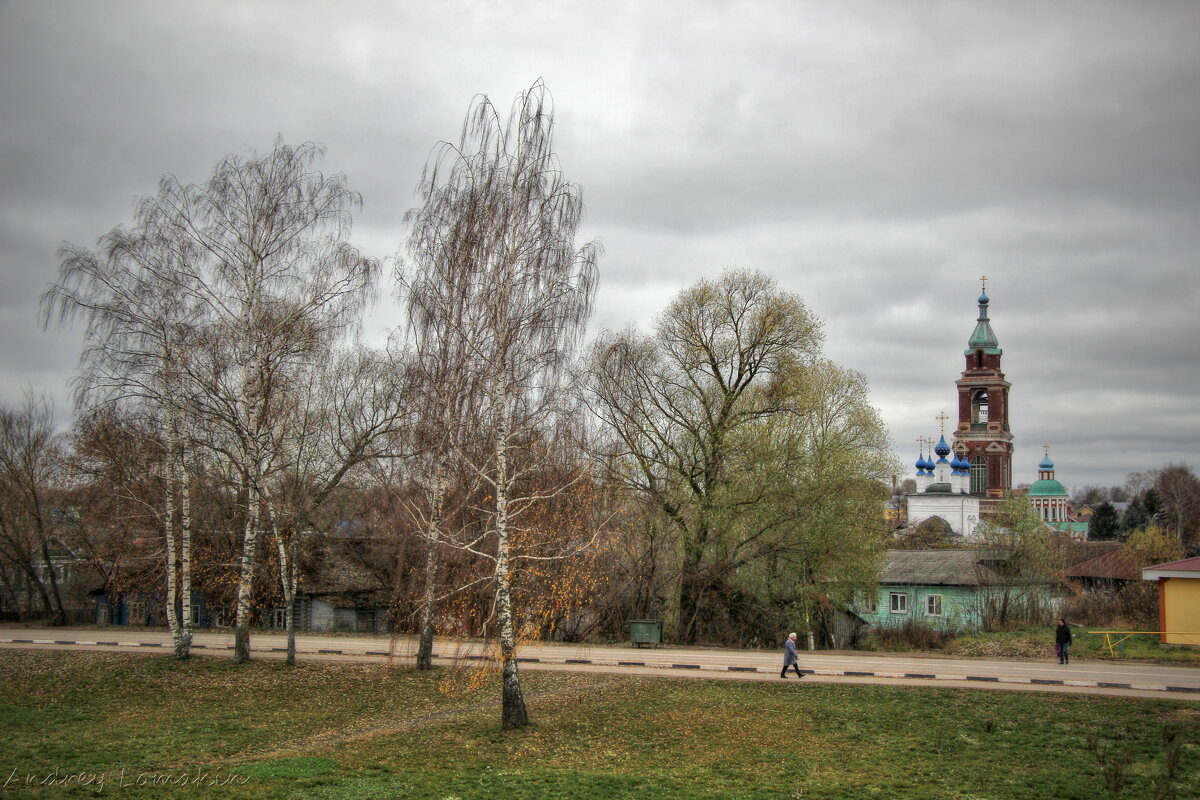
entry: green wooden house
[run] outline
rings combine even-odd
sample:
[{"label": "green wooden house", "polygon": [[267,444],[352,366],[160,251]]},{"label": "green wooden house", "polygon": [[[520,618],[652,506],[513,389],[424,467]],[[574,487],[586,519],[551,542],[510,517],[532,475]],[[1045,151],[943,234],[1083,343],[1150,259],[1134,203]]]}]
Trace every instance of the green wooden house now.
[{"label": "green wooden house", "polygon": [[985,620],[996,615],[999,604],[1029,601],[1046,605],[1050,600],[1049,585],[1015,580],[1007,572],[1005,562],[994,553],[979,549],[945,549],[941,550],[888,550],[876,591],[860,597],[854,612],[872,627],[901,627],[911,623],[949,629],[972,630],[983,627]]}]

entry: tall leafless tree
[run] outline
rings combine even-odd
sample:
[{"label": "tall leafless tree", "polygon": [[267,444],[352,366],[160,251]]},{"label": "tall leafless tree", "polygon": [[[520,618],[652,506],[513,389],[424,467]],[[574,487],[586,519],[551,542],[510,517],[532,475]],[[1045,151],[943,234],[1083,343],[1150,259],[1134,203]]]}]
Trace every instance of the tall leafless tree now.
[{"label": "tall leafless tree", "polygon": [[57,626],[66,624],[66,616],[51,551],[56,524],[52,496],[58,487],[62,453],[49,402],[28,393],[20,408],[0,407],[0,560],[0,568],[13,567],[24,573],[27,583],[38,591],[44,610]]},{"label": "tall leafless tree", "polygon": [[264,480],[265,505],[277,550],[288,640],[287,663],[295,664],[294,607],[299,575],[297,549],[304,534],[316,530],[315,516],[332,493],[369,462],[395,456],[394,446],[407,409],[404,393],[404,370],[395,370],[381,354],[364,347],[354,347],[332,355],[331,359],[309,362],[288,388],[288,403],[281,404],[283,413],[275,425],[281,439],[276,445],[281,467]]},{"label": "tall leafless tree", "polygon": [[[102,239],[99,253],[66,246],[61,281],[43,299],[44,318],[82,314],[89,328],[82,393],[151,399],[161,412],[170,476],[162,515],[169,531],[177,514],[187,531],[187,475],[182,445],[194,438],[228,459],[239,479],[243,540],[236,615],[235,662],[249,658],[248,633],[266,479],[280,464],[275,416],[285,402],[283,389],[306,361],[324,359],[345,330],[355,323],[373,291],[379,265],[348,243],[352,207],[361,201],[340,175],[327,176],[313,169],[323,150],[311,142],[294,148],[278,141],[268,154],[225,157],[203,185],[185,185],[169,174],[162,179],[157,194],[140,201],[132,231],[116,229]],[[168,560],[188,564],[189,552],[174,553],[174,536],[168,535]],[[174,569],[168,571],[168,597],[175,598]],[[175,600],[168,599],[168,616],[175,628]],[[181,592],[185,619],[190,592]]]},{"label": "tall leafless tree", "polygon": [[142,404],[159,420],[164,457],[161,461],[163,497],[157,509],[165,543],[166,571],[165,615],[173,635],[176,658],[187,657],[191,640],[191,529],[188,431],[192,428],[194,386],[188,379],[188,357],[205,310],[197,301],[192,266],[201,254],[196,243],[162,213],[162,201],[172,183],[164,178],[159,195],[145,197],[138,203],[133,229],[115,228],[102,237],[96,251],[64,244],[59,281],[43,295],[41,303],[42,324],[79,318],[85,322],[85,347],[76,384],[76,405],[82,412],[108,405]]},{"label": "tall leafless tree", "polygon": [[[512,537],[524,512],[563,486],[525,495],[518,487],[531,470],[551,456],[542,448],[565,423],[566,368],[590,315],[595,287],[598,246],[593,242],[576,249],[575,235],[584,210],[579,188],[564,178],[553,150],[553,116],[549,94],[540,81],[517,97],[505,122],[487,97],[477,97],[469,110],[458,145],[444,143],[436,149],[424,171],[419,191],[423,204],[408,215],[412,228],[409,249],[419,275],[410,281],[413,334],[423,343],[415,349],[426,361],[420,373],[436,384],[429,396],[452,396],[449,418],[433,423],[447,430],[433,434],[439,448],[451,448],[487,488],[488,527],[482,536],[454,543],[489,561],[495,587],[495,609],[503,676],[502,725],[509,729],[529,724],[517,666],[512,584],[521,555],[513,552]],[[471,441],[451,428],[465,424],[478,431]],[[469,410],[470,420],[452,418]],[[580,466],[567,483],[582,475]]]},{"label": "tall leafless tree", "polygon": [[1197,538],[1197,526],[1200,521],[1200,480],[1188,465],[1180,463],[1171,463],[1157,471],[1154,482],[1154,487],[1162,502],[1166,523],[1175,533],[1179,541],[1185,548],[1190,544],[1194,544]]},{"label": "tall leafless tree", "polygon": [[180,237],[194,244],[199,256],[184,263],[179,288],[206,312],[207,324],[189,361],[189,374],[202,390],[196,396],[200,417],[211,426],[208,439],[229,458],[239,476],[243,510],[243,542],[237,600],[234,661],[239,663],[249,659],[249,629],[266,479],[280,464],[273,422],[286,386],[304,362],[324,358],[345,331],[355,324],[374,291],[379,262],[364,256],[348,242],[352,208],[361,202],[341,175],[326,176],[313,168],[324,150],[312,142],[293,147],[278,141],[269,153],[224,157],[204,185],[181,185],[172,177],[165,178],[155,203],[163,224],[174,227]]}]

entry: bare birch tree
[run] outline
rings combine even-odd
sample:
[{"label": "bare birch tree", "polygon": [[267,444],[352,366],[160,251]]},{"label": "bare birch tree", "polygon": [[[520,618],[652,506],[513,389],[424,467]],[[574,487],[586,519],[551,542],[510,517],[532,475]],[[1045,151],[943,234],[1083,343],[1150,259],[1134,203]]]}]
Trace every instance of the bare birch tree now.
[{"label": "bare birch tree", "polygon": [[[544,448],[564,422],[565,369],[590,315],[595,286],[598,244],[575,247],[575,236],[583,211],[579,188],[564,178],[552,147],[553,117],[549,95],[540,81],[517,97],[506,122],[486,97],[477,97],[469,110],[458,146],[443,142],[425,168],[419,190],[423,205],[409,214],[412,230],[409,249],[420,276],[413,281],[414,335],[431,343],[416,350],[426,355],[443,354],[455,364],[425,372],[433,382],[447,381],[446,394],[471,400],[452,403],[453,411],[470,410],[478,433],[471,442],[458,433],[447,433],[439,447],[450,446],[487,488],[488,527],[482,536],[454,543],[491,563],[503,680],[502,725],[509,729],[529,724],[517,667],[512,585],[522,555],[513,552],[512,537],[524,512],[565,485],[523,495],[520,481],[551,455]],[[566,484],[583,474],[580,466]],[[448,419],[440,424],[461,425]]]},{"label": "bare birch tree", "polygon": [[102,237],[95,251],[68,244],[61,249],[60,280],[43,295],[41,303],[42,324],[79,318],[85,322],[85,347],[76,384],[76,404],[79,410],[131,403],[145,404],[158,419],[164,456],[161,461],[163,496],[157,510],[165,544],[166,572],[165,614],[172,632],[176,658],[187,657],[191,640],[191,544],[189,434],[192,426],[194,386],[188,379],[187,359],[205,309],[195,302],[196,288],[191,266],[200,256],[195,242],[163,216],[161,202],[172,184],[165,178],[158,196],[144,197],[137,206],[134,229],[115,228]]},{"label": "bare birch tree", "polygon": [[478,418],[478,385],[471,373],[473,351],[469,333],[475,323],[470,320],[474,295],[469,283],[474,278],[448,240],[447,231],[455,228],[454,207],[426,206],[408,215],[414,223],[408,249],[416,270],[410,275],[400,272],[399,279],[407,301],[408,332],[412,348],[410,388],[416,414],[408,432],[410,458],[406,459],[405,483],[415,490],[402,496],[400,505],[422,537],[425,550],[419,608],[417,670],[431,670],[435,627],[436,600],[440,589],[439,552],[461,529],[462,512],[478,481],[472,473],[463,470],[458,455],[467,447],[478,443],[463,441],[474,434],[468,421]]},{"label": "bare birch tree", "polygon": [[[163,514],[167,527],[177,515],[188,529],[187,471],[181,445],[194,437],[228,460],[240,480],[243,542],[236,612],[235,662],[248,659],[251,603],[266,478],[279,464],[275,415],[285,387],[305,361],[324,358],[372,294],[379,266],[348,243],[352,207],[361,202],[340,175],[326,176],[312,168],[324,151],[311,142],[294,148],[278,141],[267,155],[226,156],[203,185],[185,185],[169,174],[162,179],[158,193],[139,203],[134,231],[114,230],[103,239],[99,255],[69,246],[64,249],[63,280],[42,299],[44,316],[82,314],[89,326],[83,387],[152,399],[161,411],[170,473]],[[169,561],[188,564],[188,551],[174,552],[174,536],[167,536]],[[190,592],[180,593],[186,619]],[[176,602],[168,600],[168,617],[174,620]],[[179,587],[171,586],[167,595],[175,597]]]},{"label": "bare birch tree", "polygon": [[164,218],[198,247],[202,257],[193,262],[185,286],[206,310],[211,321],[191,374],[201,385],[198,406],[203,416],[220,431],[214,436],[240,476],[243,509],[241,562],[237,596],[234,661],[240,663],[249,659],[249,631],[264,498],[264,481],[279,464],[273,421],[287,384],[306,361],[325,358],[347,328],[356,324],[374,289],[379,264],[348,243],[352,208],[362,202],[340,175],[326,176],[312,167],[324,152],[319,145],[308,143],[293,147],[278,141],[269,153],[247,157],[231,155],[219,162],[209,180],[201,186],[183,186],[168,177],[158,197]]}]

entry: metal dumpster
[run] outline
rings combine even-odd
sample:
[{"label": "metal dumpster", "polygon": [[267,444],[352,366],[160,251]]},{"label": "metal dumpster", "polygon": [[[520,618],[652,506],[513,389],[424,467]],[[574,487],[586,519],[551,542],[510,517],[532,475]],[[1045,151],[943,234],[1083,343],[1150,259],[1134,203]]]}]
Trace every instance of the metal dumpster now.
[{"label": "metal dumpster", "polygon": [[657,645],[662,643],[663,622],[660,618],[656,620],[629,620],[631,642],[639,647]]}]

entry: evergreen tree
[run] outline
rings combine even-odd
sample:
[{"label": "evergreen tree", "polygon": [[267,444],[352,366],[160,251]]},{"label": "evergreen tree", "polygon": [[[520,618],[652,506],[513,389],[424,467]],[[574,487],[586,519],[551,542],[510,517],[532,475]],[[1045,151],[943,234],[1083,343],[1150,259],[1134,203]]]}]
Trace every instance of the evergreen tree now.
[{"label": "evergreen tree", "polygon": [[1163,510],[1163,506],[1160,494],[1154,487],[1147,490],[1142,500],[1142,507],[1147,519],[1147,523],[1159,521]]},{"label": "evergreen tree", "polygon": [[1144,529],[1149,521],[1149,518],[1144,509],[1141,496],[1135,496],[1125,513],[1121,528],[1121,533],[1122,539],[1127,539],[1130,534],[1136,531]]},{"label": "evergreen tree", "polygon": [[1112,540],[1117,538],[1121,528],[1116,509],[1109,502],[1105,501],[1096,506],[1089,525],[1089,538],[1093,540]]}]

